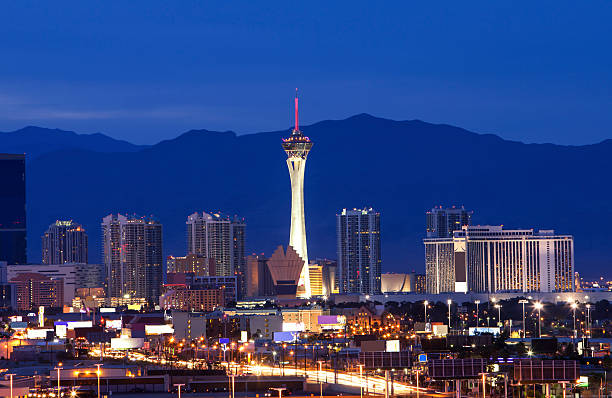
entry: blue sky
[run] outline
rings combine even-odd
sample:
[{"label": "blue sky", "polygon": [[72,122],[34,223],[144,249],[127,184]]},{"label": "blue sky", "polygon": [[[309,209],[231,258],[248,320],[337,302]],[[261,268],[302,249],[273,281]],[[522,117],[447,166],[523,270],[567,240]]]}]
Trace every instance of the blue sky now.
[{"label": "blue sky", "polygon": [[608,1],[572,2],[568,1],[378,2],[327,2],[247,1],[213,2],[179,1],[38,2],[24,1],[4,3],[0,15],[0,131],[9,131],[29,124],[85,132],[99,132],[138,143],[154,143],[193,128],[232,130],[242,133],[282,129],[291,125],[291,100],[295,87],[301,88],[301,123],[340,118],[363,112],[395,119],[419,119],[436,123],[447,123],[524,142],[591,143],[612,137],[612,4]]}]

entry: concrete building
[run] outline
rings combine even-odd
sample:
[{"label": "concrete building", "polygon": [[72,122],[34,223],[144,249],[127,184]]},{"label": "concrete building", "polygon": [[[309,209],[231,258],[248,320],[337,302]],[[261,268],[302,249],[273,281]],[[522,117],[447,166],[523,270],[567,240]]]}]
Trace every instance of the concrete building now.
[{"label": "concrete building", "polygon": [[198,290],[216,290],[223,289],[223,299],[224,297],[223,305],[225,306],[231,303],[235,303],[238,299],[238,276],[195,276],[192,281],[187,281],[191,289]]},{"label": "concrete building", "polygon": [[64,221],[57,220],[55,223],[51,224],[42,237],[42,264],[49,264],[80,263],[88,263],[88,237],[84,229],[81,225],[74,222],[72,220]]},{"label": "concrete building", "polygon": [[317,307],[313,307],[311,308],[294,308],[284,309],[281,311],[283,320],[283,330],[290,331],[302,331],[316,333],[320,333],[322,329],[318,321],[318,317],[322,315],[328,315],[330,311]]},{"label": "concrete building", "polygon": [[354,293],[375,294],[381,292],[381,258],[380,235],[380,214],[371,208],[361,210],[355,209],[351,210],[343,209],[341,213],[337,215],[337,238],[339,283],[340,293]]},{"label": "concrete building", "polygon": [[206,331],[207,320],[206,313],[200,312],[172,311],[172,322],[174,330],[174,337],[179,340],[184,339],[188,341],[201,338],[199,337],[207,338]]},{"label": "concrete building", "polygon": [[268,267],[267,258],[262,255],[252,255],[247,257],[246,262],[246,297],[251,297],[249,298],[270,296],[274,295],[274,283]]},{"label": "concrete building", "polygon": [[160,296],[163,277],[162,257],[162,225],[156,220],[111,214],[103,219],[102,227],[104,254],[104,262],[107,272],[109,297],[121,297],[144,298],[150,303],[156,303]]},{"label": "concrete building", "polygon": [[533,229],[517,230],[504,230],[502,226],[470,226],[454,232],[453,238],[437,239],[424,239],[426,259],[427,293],[461,292],[570,292],[575,290],[574,271],[574,256],[573,237],[568,235],[555,235],[553,230],[541,230],[535,233]]},{"label": "concrete building", "polygon": [[256,335],[263,339],[273,339],[275,332],[283,331],[283,316],[280,314],[265,314],[263,315],[251,315],[247,316],[248,319],[250,335],[255,336]]},{"label": "concrete building", "polygon": [[188,289],[187,286],[174,286],[161,295],[159,303],[161,308],[168,310],[193,311],[212,311],[224,305],[224,288],[212,289]]},{"label": "concrete building", "polygon": [[0,264],[0,281],[10,281],[21,274],[37,274],[42,275],[50,279],[63,281],[63,304],[70,305],[75,297],[75,290],[79,288],[98,288],[103,286],[102,267],[100,264],[68,263],[52,265],[44,264],[12,265]]},{"label": "concrete building", "polygon": [[452,238],[454,231],[460,230],[465,226],[471,225],[471,218],[474,212],[466,210],[463,206],[457,207],[443,208],[440,206],[433,208],[426,213],[426,224],[427,238]]},{"label": "concrete building", "polygon": [[282,140],[282,146],[287,155],[287,162],[291,183],[292,200],[291,205],[291,223],[289,243],[289,247],[293,248],[304,262],[304,267],[302,267],[298,285],[298,295],[308,299],[311,295],[308,261],[307,243],[305,227],[304,196],[304,176],[307,157],[314,143],[307,137],[303,135],[299,128],[298,98],[296,91],[295,104],[295,125],[290,136]]},{"label": "concrete building", "polygon": [[27,264],[26,251],[26,198],[25,175],[25,154],[12,154],[0,153],[0,202],[2,205],[0,208],[0,261],[5,261],[10,264]]},{"label": "concrete building", "polygon": [[415,273],[383,273],[381,276],[381,293],[398,293],[415,292],[415,281],[416,277]]},{"label": "concrete building", "polygon": [[167,261],[167,273],[192,273],[196,276],[216,276],[215,258],[204,257],[200,255],[191,253],[183,257],[168,256]]},{"label": "concrete building", "polygon": [[16,284],[17,304],[17,309],[22,310],[28,310],[36,308],[40,306],[47,307],[62,307],[64,303],[64,293],[63,291],[64,283],[62,279],[52,279],[47,276],[37,273],[22,273],[10,279],[10,283]]},{"label": "concrete building", "polygon": [[323,273],[323,266],[312,262],[309,266],[309,271],[311,291],[311,296],[324,296]]},{"label": "concrete building", "polygon": [[288,246],[286,252],[282,246],[278,247],[267,262],[274,286],[274,292],[277,297],[283,299],[295,299],[298,294],[299,285],[305,265],[303,258],[290,246]]}]

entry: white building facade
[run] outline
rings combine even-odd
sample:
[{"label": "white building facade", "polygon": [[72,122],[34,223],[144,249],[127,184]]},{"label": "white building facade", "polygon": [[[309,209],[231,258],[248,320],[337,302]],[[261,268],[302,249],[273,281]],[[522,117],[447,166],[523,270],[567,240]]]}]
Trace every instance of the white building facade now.
[{"label": "white building facade", "polygon": [[535,233],[533,229],[513,230],[504,230],[502,226],[471,226],[455,232],[453,238],[443,239],[424,239],[425,248],[427,288],[427,293],[466,292],[498,293],[503,292],[572,292],[575,288],[574,277],[574,244],[573,237],[569,235],[557,235],[551,230],[541,230]]}]

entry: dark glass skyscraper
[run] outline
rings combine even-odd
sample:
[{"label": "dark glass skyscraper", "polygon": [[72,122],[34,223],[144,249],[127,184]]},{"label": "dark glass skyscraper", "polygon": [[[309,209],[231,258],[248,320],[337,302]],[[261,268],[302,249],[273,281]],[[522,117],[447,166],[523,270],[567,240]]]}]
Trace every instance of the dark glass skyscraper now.
[{"label": "dark glass skyscraper", "polygon": [[26,218],[25,185],[25,154],[0,154],[0,261],[5,261],[9,264],[24,264],[27,262],[26,253]]}]

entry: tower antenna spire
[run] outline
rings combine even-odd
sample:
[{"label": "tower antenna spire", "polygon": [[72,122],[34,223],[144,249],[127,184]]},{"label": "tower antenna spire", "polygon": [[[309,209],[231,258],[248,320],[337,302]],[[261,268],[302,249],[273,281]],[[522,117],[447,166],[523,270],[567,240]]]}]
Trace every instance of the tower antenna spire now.
[{"label": "tower antenna spire", "polygon": [[299,122],[298,103],[298,88],[296,88],[296,92],[294,101],[295,105],[295,126],[294,131],[297,132],[299,131]]}]

